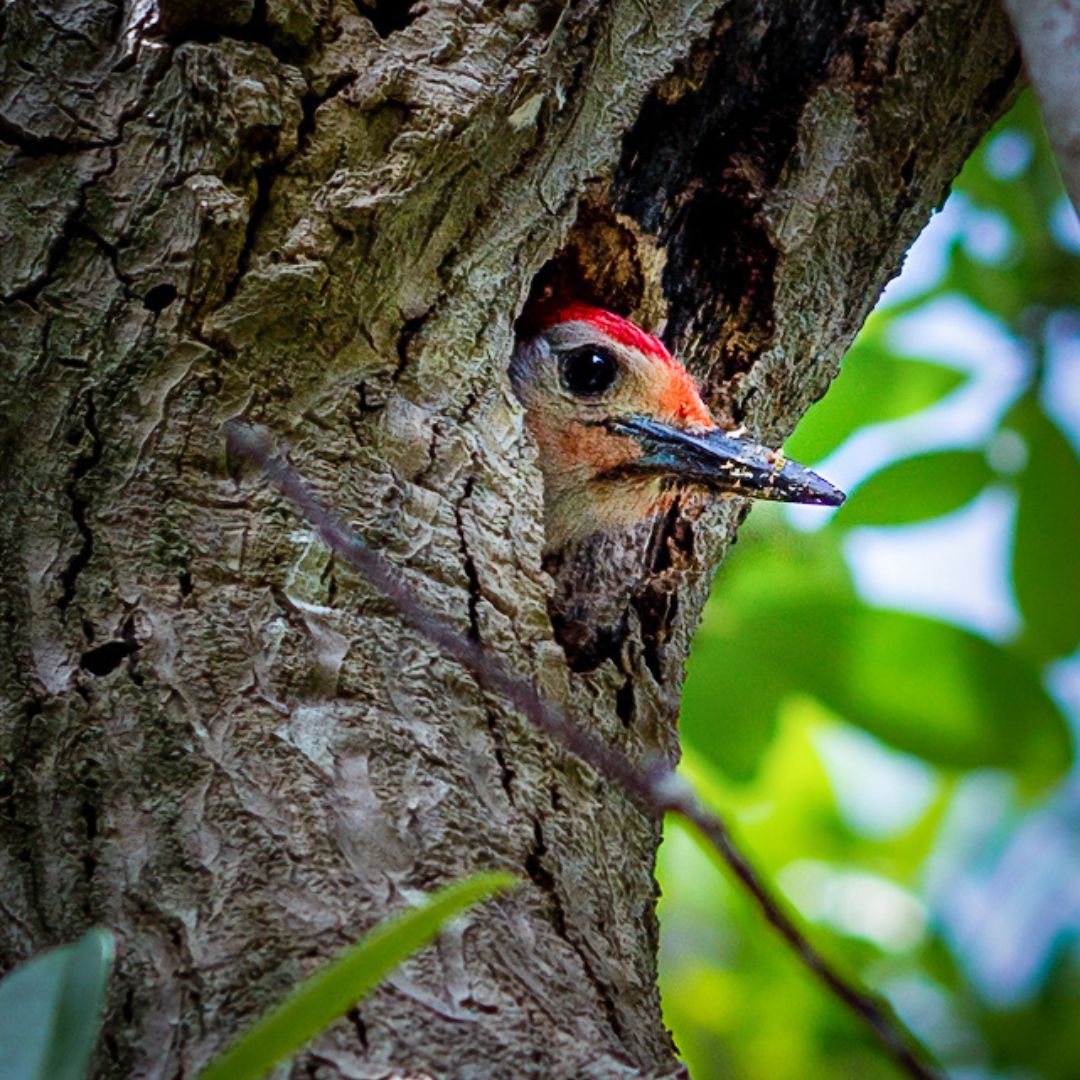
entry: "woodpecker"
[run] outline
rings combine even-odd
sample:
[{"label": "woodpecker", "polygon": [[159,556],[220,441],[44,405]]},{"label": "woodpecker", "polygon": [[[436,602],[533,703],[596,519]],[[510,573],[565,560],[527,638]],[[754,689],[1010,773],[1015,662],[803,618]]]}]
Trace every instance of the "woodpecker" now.
[{"label": "woodpecker", "polygon": [[685,511],[709,498],[748,497],[837,506],[844,494],[819,476],[773,451],[717,424],[704,403],[694,379],[657,338],[615,313],[572,300],[551,298],[528,309],[510,367],[511,382],[526,411],[526,422],[538,446],[545,496],[545,566],[554,582],[548,605],[553,631],[574,671],[590,671],[609,659],[625,671],[632,660],[623,652],[632,619],[638,621],[656,679],[660,680],[659,650],[678,602],[671,573],[673,544],[687,556],[694,542]]},{"label": "woodpecker", "polygon": [[721,498],[737,496],[830,506],[840,506],[845,495],[824,479],[773,450],[746,439],[741,431],[724,431],[704,404],[694,379],[659,339],[617,314],[579,302],[554,299],[542,303],[527,315],[528,330],[516,350],[509,369],[513,386],[526,411],[526,422],[536,441],[544,480],[546,545],[553,552],[597,534],[624,529],[665,512],[680,493],[694,491]]}]

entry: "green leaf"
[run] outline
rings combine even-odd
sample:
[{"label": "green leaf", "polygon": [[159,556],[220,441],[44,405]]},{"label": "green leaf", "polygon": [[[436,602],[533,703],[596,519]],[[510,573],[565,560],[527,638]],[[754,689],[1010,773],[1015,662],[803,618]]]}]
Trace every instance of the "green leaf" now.
[{"label": "green leaf", "polygon": [[1041,782],[1058,778],[1070,764],[1071,746],[1067,722],[1043,686],[1037,670],[1009,650],[952,625],[922,616],[865,608],[852,620],[840,665],[808,687],[831,708],[896,747],[947,767],[965,768],[1002,767]]},{"label": "green leaf", "polygon": [[778,707],[794,694],[808,694],[842,717],[901,749],[950,768],[1002,767],[1037,785],[1060,775],[1071,759],[1066,722],[1040,681],[1041,663],[936,619],[868,607],[856,596],[841,551],[842,533],[829,529],[802,535],[787,528],[778,513],[753,511],[736,547],[720,573],[689,661],[679,726],[687,746],[740,782],[753,775],[775,732]]},{"label": "green leaf", "polygon": [[785,452],[795,459],[810,464],[820,462],[861,427],[914,414],[936,402],[955,389],[965,380],[965,374],[929,361],[902,359],[889,352],[884,343],[883,326],[891,316],[874,316],[843,360],[840,373],[823,399],[809,410],[785,445]]},{"label": "green leaf", "polygon": [[476,903],[515,884],[518,879],[507,873],[483,873],[443,888],[418,907],[391,918],[371,930],[333,962],[311,974],[279,1005],[245,1032],[201,1074],[201,1080],[256,1080],[349,1010],[405,958],[432,940],[449,919]]},{"label": "green leaf", "polygon": [[869,608],[852,599],[780,594],[753,604],[718,605],[710,612],[690,666],[680,725],[689,746],[731,776],[743,780],[753,773],[773,734],[779,704],[793,694],[809,694],[840,716],[900,749],[947,768],[1007,768],[1038,784],[1058,778],[1071,761],[1067,722],[1043,687],[1035,668],[1010,651],[949,624],[914,615]]},{"label": "green leaf", "polygon": [[838,516],[837,525],[846,527],[902,525],[936,518],[962,508],[978,495],[995,477],[982,452],[951,450],[918,455],[896,462],[873,474],[851,494]]},{"label": "green leaf", "polygon": [[15,970],[0,982],[0,1075],[7,1080],[82,1080],[99,1031],[107,979],[113,954],[113,937],[106,930],[94,929],[73,944],[49,950]]},{"label": "green leaf", "polygon": [[1070,655],[1080,644],[1080,463],[1064,435],[1030,396],[1021,401],[1007,421],[1026,438],[1029,454],[1026,466],[1017,479],[1019,498],[1013,553],[1012,570],[1015,595],[1025,622],[1025,646],[1034,655],[1044,660]]}]

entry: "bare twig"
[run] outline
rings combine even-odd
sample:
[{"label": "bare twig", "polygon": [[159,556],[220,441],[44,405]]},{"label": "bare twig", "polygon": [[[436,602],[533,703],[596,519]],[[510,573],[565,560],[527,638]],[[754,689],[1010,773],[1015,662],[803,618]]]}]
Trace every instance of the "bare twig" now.
[{"label": "bare twig", "polygon": [[331,550],[362,576],[380,595],[396,607],[404,622],[470,671],[481,686],[506,698],[536,727],[607,778],[619,784],[647,814],[660,818],[670,812],[686,820],[695,830],[709,850],[727,866],[757,904],[765,918],[828,989],[871,1029],[888,1054],[910,1075],[921,1080],[938,1080],[939,1075],[916,1054],[914,1040],[878,997],[846,980],[813,946],[736,845],[722,820],[702,805],[689,785],[663,761],[645,769],[634,764],[627,756],[578,726],[562,711],[543,698],[532,685],[511,673],[493,654],[425,606],[384,557],[364,544],[340,516],[326,508],[315,491],[297,470],[276,452],[271,434],[264,428],[234,419],[226,425],[229,451],[255,462],[302,514]]}]

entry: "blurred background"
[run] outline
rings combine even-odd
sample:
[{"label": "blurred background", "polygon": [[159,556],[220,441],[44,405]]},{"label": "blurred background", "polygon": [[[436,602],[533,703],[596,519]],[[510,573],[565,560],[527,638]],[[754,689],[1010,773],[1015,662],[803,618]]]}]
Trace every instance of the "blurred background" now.
[{"label": "blurred background", "polygon": [[[1080,1078],[1080,772],[1074,762],[1080,705],[1080,226],[1064,193],[1029,90],[984,141],[919,239],[844,361],[840,377],[784,448],[851,493],[840,512],[756,504],[718,578],[692,653],[681,719],[686,773],[729,822],[739,840],[838,966],[884,996],[954,1078]],[[661,851],[661,981],[666,1019],[696,1080],[898,1076],[863,1028],[806,972],[737,887],[672,823]]]}]

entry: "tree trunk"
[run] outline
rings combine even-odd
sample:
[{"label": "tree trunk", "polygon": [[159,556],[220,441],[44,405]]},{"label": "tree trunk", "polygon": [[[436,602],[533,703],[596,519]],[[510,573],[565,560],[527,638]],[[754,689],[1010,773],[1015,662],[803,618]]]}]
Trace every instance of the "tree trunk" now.
[{"label": "tree trunk", "polygon": [[648,581],[633,596],[628,633],[586,672],[572,671],[548,621],[539,472],[506,378],[515,317],[538,274],[657,328],[703,380],[716,412],[777,443],[834,374],[841,353],[974,143],[1010,99],[1020,66],[1003,14],[986,0],[591,0],[525,3],[363,0],[84,0],[11,0],[0,14],[3,438],[0,841],[0,967],[101,923],[120,936],[99,1076],[186,1077],[316,963],[425,890],[482,868],[511,867],[526,885],[465,918],[294,1062],[291,1076],[652,1077],[680,1075],[657,1005],[653,862],[659,827],[410,632],[321,546],[264,483],[228,472],[221,424],[242,413],[288,439],[294,460],[431,605],[635,759],[677,752],[675,724],[684,657],[714,566],[743,508],[669,516],[650,537]]}]

